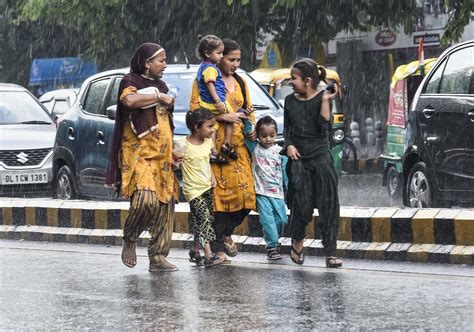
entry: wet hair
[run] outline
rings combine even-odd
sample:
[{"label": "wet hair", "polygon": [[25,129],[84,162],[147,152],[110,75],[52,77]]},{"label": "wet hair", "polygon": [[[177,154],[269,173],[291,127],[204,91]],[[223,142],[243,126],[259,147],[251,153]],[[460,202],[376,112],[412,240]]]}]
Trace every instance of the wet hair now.
[{"label": "wet hair", "polygon": [[276,121],[271,117],[271,116],[267,115],[258,120],[256,126],[257,137],[260,133],[261,127],[265,125],[271,125],[275,126],[275,130],[277,131],[278,129]]},{"label": "wet hair", "polygon": [[203,125],[206,121],[211,120],[215,118],[213,114],[209,111],[205,109],[200,108],[193,111],[189,111],[187,112],[185,120],[187,128],[193,133]]},{"label": "wet hair", "polygon": [[214,35],[207,35],[203,37],[203,36],[199,35],[198,38],[199,42],[195,52],[197,57],[202,60],[206,60],[206,52],[212,52],[218,48],[219,46],[224,45],[222,40],[216,36]]},{"label": "wet hair", "polygon": [[326,71],[324,67],[318,65],[314,60],[307,58],[303,58],[293,63],[291,67],[298,70],[303,80],[310,78],[312,79],[312,86],[316,89],[321,81],[325,81],[326,77]]},{"label": "wet hair", "polygon": [[239,50],[240,51],[241,49],[240,45],[235,41],[227,38],[222,40],[224,47],[223,55],[226,55],[233,51]]}]

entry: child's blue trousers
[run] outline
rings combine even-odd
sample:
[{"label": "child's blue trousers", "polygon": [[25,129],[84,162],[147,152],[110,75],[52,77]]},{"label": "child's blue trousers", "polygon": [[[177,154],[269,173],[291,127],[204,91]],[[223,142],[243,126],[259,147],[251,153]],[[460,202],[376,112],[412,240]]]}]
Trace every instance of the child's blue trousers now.
[{"label": "child's blue trousers", "polygon": [[287,220],[286,208],[284,200],[257,194],[256,197],[257,207],[259,215],[259,221],[263,229],[264,238],[268,248],[276,248],[280,242],[278,242],[283,224],[287,224]]}]

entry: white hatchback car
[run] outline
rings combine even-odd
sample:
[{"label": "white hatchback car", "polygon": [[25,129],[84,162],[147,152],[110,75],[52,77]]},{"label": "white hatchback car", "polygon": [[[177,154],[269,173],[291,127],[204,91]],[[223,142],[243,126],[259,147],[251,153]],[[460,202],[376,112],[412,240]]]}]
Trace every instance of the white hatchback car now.
[{"label": "white hatchback car", "polygon": [[52,158],[56,129],[55,122],[49,113],[31,93],[23,87],[13,84],[0,83],[0,196],[52,196],[52,189],[51,184],[53,179],[52,168]]}]

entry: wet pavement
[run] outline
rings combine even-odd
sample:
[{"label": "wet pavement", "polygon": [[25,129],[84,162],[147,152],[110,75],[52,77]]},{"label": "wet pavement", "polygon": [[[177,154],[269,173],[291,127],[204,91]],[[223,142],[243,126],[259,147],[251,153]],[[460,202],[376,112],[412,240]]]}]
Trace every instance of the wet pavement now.
[{"label": "wet pavement", "polygon": [[279,264],[267,264],[263,254],[241,253],[233,259],[232,265],[207,269],[194,267],[186,260],[187,250],[172,250],[171,260],[179,266],[179,272],[150,274],[147,270],[146,250],[139,247],[139,265],[134,269],[129,269],[120,264],[120,247],[0,240],[1,277],[0,282],[0,329],[91,329],[95,330],[166,329],[190,330],[205,329],[281,329],[295,330],[426,329],[468,331],[474,326],[474,268],[469,266],[443,265],[346,260],[343,269],[327,270],[321,257],[307,257],[304,267],[294,266],[286,256]]},{"label": "wet pavement", "polygon": [[339,178],[339,193],[340,205],[345,206],[374,207],[403,207],[402,198],[396,199],[391,198],[388,193],[387,188],[382,186],[382,174],[359,174],[355,175],[345,174]]}]

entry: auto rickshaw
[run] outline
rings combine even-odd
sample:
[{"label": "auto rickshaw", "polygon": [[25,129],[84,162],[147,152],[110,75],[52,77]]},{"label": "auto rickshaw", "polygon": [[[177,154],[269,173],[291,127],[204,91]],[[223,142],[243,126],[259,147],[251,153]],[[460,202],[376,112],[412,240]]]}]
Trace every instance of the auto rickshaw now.
[{"label": "auto rickshaw", "polygon": [[404,65],[398,66],[392,78],[390,87],[389,108],[387,120],[387,125],[386,148],[385,153],[381,154],[380,158],[384,160],[384,168],[382,186],[386,186],[390,196],[394,198],[400,198],[402,193],[403,181],[403,170],[402,159],[406,137],[406,129],[407,113],[410,108],[415,93],[423,78],[429,71],[435,63],[436,58],[426,59],[422,67],[419,61],[414,61]]},{"label": "auto rickshaw", "polygon": [[[332,111],[333,119],[332,128],[331,151],[334,160],[334,164],[338,175],[341,173],[343,164],[343,144],[346,140],[344,117],[342,103],[343,87],[339,76],[337,72],[330,69],[326,69],[326,82],[321,82],[320,88],[325,88],[327,84],[334,83],[338,85],[339,96],[332,101]],[[278,69],[266,68],[261,68],[249,73],[256,81],[268,90],[269,94],[273,97],[282,105],[286,96],[293,92],[290,82],[290,68],[282,68]],[[354,153],[352,157],[355,165],[356,161],[357,157]],[[352,151],[355,151],[355,147]]]}]

